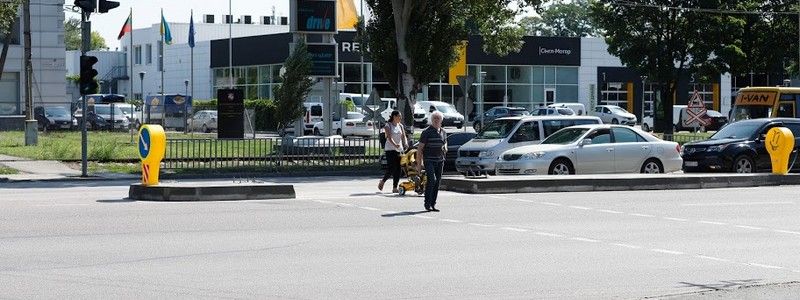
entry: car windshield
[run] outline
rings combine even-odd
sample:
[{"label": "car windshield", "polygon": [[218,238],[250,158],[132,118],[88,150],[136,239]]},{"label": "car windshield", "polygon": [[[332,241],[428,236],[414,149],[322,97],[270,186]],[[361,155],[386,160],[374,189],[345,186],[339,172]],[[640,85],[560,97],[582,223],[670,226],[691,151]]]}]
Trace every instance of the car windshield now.
[{"label": "car windshield", "polygon": [[738,122],[727,125],[711,137],[712,140],[727,139],[747,138],[753,136],[762,124],[760,123],[742,122]]},{"label": "car windshield", "polygon": [[62,118],[70,116],[69,115],[69,113],[66,108],[62,107],[48,107],[46,108],[45,109],[45,113],[47,117],[58,117]]},{"label": "car windshield", "polygon": [[125,107],[120,107],[120,110],[124,112],[126,114],[132,114],[133,112],[133,108],[130,106],[123,106]]},{"label": "car windshield", "polygon": [[540,143],[543,144],[569,144],[575,142],[589,130],[588,128],[565,128],[553,134]]},{"label": "car windshield", "polygon": [[772,106],[767,106],[745,105],[747,106],[736,105],[731,113],[732,121],[737,121],[742,120],[762,118],[766,118],[770,116],[772,110]]},{"label": "car windshield", "polygon": [[514,128],[518,122],[517,120],[496,120],[487,124],[481,131],[476,138],[479,139],[496,139],[505,138],[509,136]]},{"label": "car windshield", "polygon": [[549,109],[538,109],[535,114],[536,115],[548,115],[549,111]]},{"label": "car windshield", "polygon": [[628,114],[629,112],[619,107],[609,107],[612,112],[618,114]]},{"label": "car windshield", "polygon": [[[99,115],[111,115],[111,110],[110,106],[95,106],[95,113]],[[124,114],[122,110],[118,107],[115,106],[114,113],[114,115],[119,116],[123,116]]]},{"label": "car windshield", "polygon": [[452,106],[446,105],[439,105],[441,106],[436,106],[436,110],[437,110],[442,113],[456,113],[456,111]]},{"label": "car windshield", "polygon": [[366,100],[366,98],[359,96],[358,96],[351,97],[351,98],[354,104],[358,107],[359,107],[363,106]]}]

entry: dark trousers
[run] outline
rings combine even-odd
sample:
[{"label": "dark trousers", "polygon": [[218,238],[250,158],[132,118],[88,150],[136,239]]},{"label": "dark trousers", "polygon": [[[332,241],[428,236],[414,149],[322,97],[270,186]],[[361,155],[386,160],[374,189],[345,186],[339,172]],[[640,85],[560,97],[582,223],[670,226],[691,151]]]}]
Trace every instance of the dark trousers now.
[{"label": "dark trousers", "polygon": [[443,171],[444,161],[430,160],[424,160],[424,162],[427,179],[425,191],[425,206],[432,207],[436,205],[440,183]]},{"label": "dark trousers", "polygon": [[384,182],[391,177],[393,178],[393,189],[397,189],[399,181],[401,174],[401,167],[400,162],[401,160],[399,151],[390,150],[385,152],[387,160],[387,168],[384,175],[383,180]]}]

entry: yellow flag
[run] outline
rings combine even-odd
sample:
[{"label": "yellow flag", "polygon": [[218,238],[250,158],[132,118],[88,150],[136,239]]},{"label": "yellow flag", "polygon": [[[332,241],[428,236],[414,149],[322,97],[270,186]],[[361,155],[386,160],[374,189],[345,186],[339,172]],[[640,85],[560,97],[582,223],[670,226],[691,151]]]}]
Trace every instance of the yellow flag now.
[{"label": "yellow flag", "polygon": [[456,50],[458,54],[458,57],[455,63],[450,67],[449,72],[449,79],[448,81],[450,85],[458,85],[457,76],[462,76],[466,75],[467,71],[466,56],[466,52],[467,42],[465,41],[456,46]]},{"label": "yellow flag", "polygon": [[355,29],[358,20],[358,16],[355,5],[353,0],[338,0],[337,11],[337,30],[351,30]]}]

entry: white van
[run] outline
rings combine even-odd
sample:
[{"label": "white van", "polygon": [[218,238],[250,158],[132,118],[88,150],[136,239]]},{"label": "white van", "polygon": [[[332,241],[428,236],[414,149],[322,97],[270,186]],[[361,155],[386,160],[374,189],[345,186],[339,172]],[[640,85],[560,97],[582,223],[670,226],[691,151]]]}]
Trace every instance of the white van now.
[{"label": "white van", "polygon": [[577,125],[602,124],[601,120],[597,117],[589,116],[516,116],[497,119],[486,125],[476,137],[459,148],[456,166],[457,171],[463,174],[470,173],[493,173],[495,169],[495,163],[501,154],[510,149],[528,145],[537,144],[550,135],[563,128]]},{"label": "white van", "polygon": [[583,103],[555,103],[547,106],[549,108],[567,108],[572,109],[575,113],[575,115],[580,116],[588,115],[588,113]]},{"label": "white van", "polygon": [[[318,102],[306,102],[302,104],[305,106],[304,126],[304,135],[312,134],[314,129],[314,125],[318,122],[322,121],[323,113],[323,104]],[[281,136],[290,135],[294,135],[294,122],[288,126],[284,128],[279,128],[278,133]]]},{"label": "white van", "polygon": [[[464,116],[460,113],[457,110],[452,104],[439,101],[418,101],[417,103],[425,113],[424,121],[420,122],[423,127],[426,126],[431,125],[430,117],[433,112],[438,111],[443,114],[443,126],[454,126],[460,129],[464,126],[465,120]],[[416,107],[415,109],[415,124],[417,118]]]}]

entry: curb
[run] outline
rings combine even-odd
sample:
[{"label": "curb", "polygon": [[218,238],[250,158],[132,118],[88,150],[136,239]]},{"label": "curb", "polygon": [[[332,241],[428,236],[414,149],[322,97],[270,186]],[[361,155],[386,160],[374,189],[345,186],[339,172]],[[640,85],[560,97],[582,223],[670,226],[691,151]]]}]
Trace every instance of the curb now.
[{"label": "curb", "polygon": [[614,191],[647,190],[705,189],[773,186],[790,185],[800,185],[800,174],[781,175],[765,174],[743,175],[723,175],[715,174],[680,177],[672,176],[644,176],[636,174],[636,176],[622,177],[613,177],[587,176],[560,178],[541,176],[532,177],[528,176],[507,176],[484,179],[474,179],[450,177],[443,178],[441,182],[442,190],[471,194],[537,193],[570,192]]},{"label": "curb", "polygon": [[154,201],[185,201],[189,202],[204,201],[221,201],[256,200],[295,199],[295,194],[294,185],[268,185],[264,184],[254,185],[238,185],[234,184],[226,185],[213,185],[209,186],[199,185],[178,185],[162,184],[155,186],[144,186],[140,184],[131,184],[129,190],[129,199],[135,200]]}]

